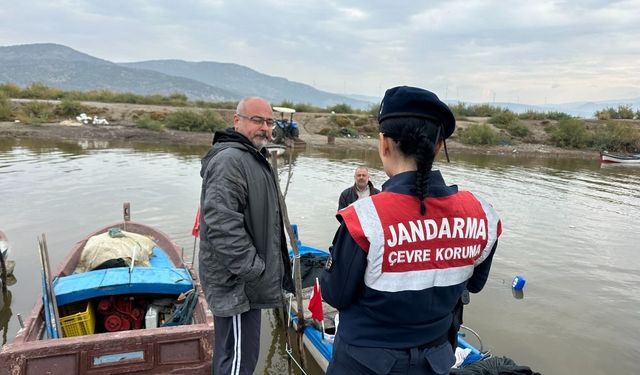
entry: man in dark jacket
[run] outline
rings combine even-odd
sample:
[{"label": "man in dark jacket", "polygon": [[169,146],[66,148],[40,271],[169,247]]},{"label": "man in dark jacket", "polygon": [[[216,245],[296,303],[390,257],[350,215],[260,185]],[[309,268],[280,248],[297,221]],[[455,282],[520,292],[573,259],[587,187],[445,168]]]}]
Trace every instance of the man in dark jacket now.
[{"label": "man in dark jacket", "polygon": [[257,97],[249,97],[240,101],[234,116],[234,128],[216,132],[213,141],[213,145],[202,161],[201,221],[199,263],[199,272],[207,301],[214,315],[215,335],[214,373],[219,375],[234,374],[253,374],[258,359],[261,318],[261,310],[282,306],[284,290],[293,291],[291,271],[280,212],[277,182],[270,166],[264,146],[270,139],[273,122],[271,105],[265,100]]},{"label": "man in dark jacket", "polygon": [[340,196],[338,210],[342,209],[359,199],[379,193],[380,191],[373,186],[369,179],[368,169],[362,165],[356,168],[354,177],[355,181],[354,185],[344,190]]}]

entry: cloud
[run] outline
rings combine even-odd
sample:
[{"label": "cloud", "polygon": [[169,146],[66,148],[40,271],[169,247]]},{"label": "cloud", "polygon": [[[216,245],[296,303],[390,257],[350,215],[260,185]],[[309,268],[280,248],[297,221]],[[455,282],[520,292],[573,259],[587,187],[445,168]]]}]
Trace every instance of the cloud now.
[{"label": "cloud", "polygon": [[640,1],[569,0],[511,1],[485,0],[413,1],[391,2],[379,0],[330,0],[322,2],[295,0],[248,0],[241,2],[218,0],[190,0],[179,2],[164,0],[130,0],[98,1],[64,0],[53,3],[42,1],[22,1],[0,9],[0,45],[42,42],[57,42],[110,61],[132,61],[173,58],[194,61],[206,60],[238,63],[264,73],[306,83],[327,91],[380,96],[387,87],[398,84],[411,84],[427,87],[451,99],[470,101],[511,100],[532,103],[611,99],[640,96],[640,23],[636,21],[640,10]]}]

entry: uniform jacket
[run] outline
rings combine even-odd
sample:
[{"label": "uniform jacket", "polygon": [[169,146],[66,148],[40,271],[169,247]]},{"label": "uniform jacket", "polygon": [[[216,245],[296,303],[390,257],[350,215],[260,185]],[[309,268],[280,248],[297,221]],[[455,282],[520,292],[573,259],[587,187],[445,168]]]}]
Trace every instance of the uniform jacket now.
[{"label": "uniform jacket", "polygon": [[[358,200],[358,197],[356,189],[356,184],[344,190],[341,194],[339,200],[339,204],[338,211],[346,207],[357,200]],[[374,187],[371,181],[368,181],[368,187],[370,192],[370,196],[374,195],[380,192],[379,190]]]},{"label": "uniform jacket", "polygon": [[265,153],[259,152],[247,138],[231,129],[215,133],[212,147],[202,161],[201,219],[199,263],[199,272],[207,300],[215,316],[227,317],[254,309],[271,308],[282,305],[283,287],[289,291],[293,291],[291,271],[280,212],[277,185]]},{"label": "uniform jacket", "polygon": [[470,192],[457,190],[457,186],[446,186],[439,171],[431,171],[426,215],[421,216],[414,188],[416,172],[399,173],[384,184],[382,193],[360,200],[337,213],[341,223],[331,248],[331,268],[323,272],[321,279],[322,294],[325,301],[340,310],[340,326],[337,334],[349,345],[395,349],[418,347],[442,341],[452,323],[454,308],[465,288],[476,294],[482,289],[487,279],[492,259],[501,230],[501,222],[493,208]]}]

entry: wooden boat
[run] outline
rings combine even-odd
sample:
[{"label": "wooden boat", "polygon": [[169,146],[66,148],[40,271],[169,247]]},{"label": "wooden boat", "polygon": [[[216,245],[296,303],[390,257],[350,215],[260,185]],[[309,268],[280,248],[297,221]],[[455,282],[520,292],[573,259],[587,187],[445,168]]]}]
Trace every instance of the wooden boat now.
[{"label": "wooden boat", "polygon": [[605,151],[600,153],[600,159],[602,163],[617,163],[632,164],[636,164],[640,165],[640,154],[625,154],[627,155],[607,153],[609,152]]},{"label": "wooden boat", "polygon": [[[323,267],[321,267],[329,255],[327,251],[307,246],[299,243],[298,248],[302,265],[302,297],[304,320],[305,320],[303,336],[302,337],[306,352],[310,354],[321,369],[326,372],[333,350],[333,339],[335,332],[335,318],[338,312],[335,308],[323,301],[324,323],[324,335],[320,322],[313,320],[309,308],[309,303],[313,287],[313,281]],[[292,300],[290,312],[291,322],[296,331],[298,330],[297,305],[296,300]],[[291,250],[289,256],[293,259],[293,254]],[[298,233],[296,228],[293,233]]]},{"label": "wooden boat", "polygon": [[9,244],[8,240],[4,232],[0,231],[0,255],[2,255],[4,259],[7,259],[10,251]]},{"label": "wooden boat", "polygon": [[13,276],[15,265],[15,261],[8,259],[10,251],[9,241],[4,233],[0,230],[0,291],[5,291],[8,285],[11,285],[10,280]]},{"label": "wooden boat", "polygon": [[[125,220],[98,230],[78,242],[68,254],[54,275],[53,290],[57,300],[61,326],[64,338],[46,338],[52,329],[45,318],[48,305],[39,298],[31,314],[13,342],[0,348],[0,374],[23,375],[49,374],[53,375],[134,373],[138,374],[164,374],[173,373],[210,374],[213,349],[213,316],[208,308],[199,281],[191,266],[183,264],[180,247],[161,231],[142,224],[128,221],[128,213],[125,209]],[[117,227],[125,233],[134,233],[148,237],[155,243],[148,267],[121,267],[91,270],[83,273],[74,273],[86,244],[94,236],[109,232]],[[176,310],[188,313],[182,315],[184,325],[169,316],[164,315],[166,322],[163,326],[155,301],[162,301]],[[187,294],[181,305],[176,299]]]},{"label": "wooden boat", "polygon": [[[324,267],[323,260],[325,261],[329,255],[328,251],[303,245],[298,240],[298,248],[302,265],[303,305],[305,323],[303,335],[303,342],[305,349],[325,373],[332,356],[333,341],[336,330],[336,319],[339,327],[338,311],[324,301],[322,302],[324,314],[324,334],[321,323],[312,319],[308,306],[313,286],[309,286],[309,280],[314,279]],[[460,362],[460,369],[470,364],[490,357],[489,352],[477,348],[466,340],[466,332],[458,332],[458,349],[456,355]],[[297,331],[298,319],[296,315],[297,307],[296,300],[292,300],[289,314],[294,327]],[[314,264],[319,266],[314,270],[304,266],[304,258],[313,260],[307,260],[306,264]],[[481,344],[480,338],[474,331],[463,326],[463,329],[475,335]],[[297,237],[297,227],[293,232]],[[293,259],[293,251],[288,253]]]}]

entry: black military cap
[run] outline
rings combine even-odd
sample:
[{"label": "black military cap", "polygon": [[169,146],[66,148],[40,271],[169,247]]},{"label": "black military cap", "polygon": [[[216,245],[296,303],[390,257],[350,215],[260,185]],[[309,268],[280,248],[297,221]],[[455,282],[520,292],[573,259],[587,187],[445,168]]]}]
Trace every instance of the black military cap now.
[{"label": "black military cap", "polygon": [[443,102],[433,93],[427,90],[419,88],[406,86],[399,86],[387,90],[381,103],[378,118],[379,123],[388,118],[401,117],[414,117],[430,119],[438,124],[442,124],[444,129],[444,139],[448,138],[455,130],[455,117],[447,105]]}]

